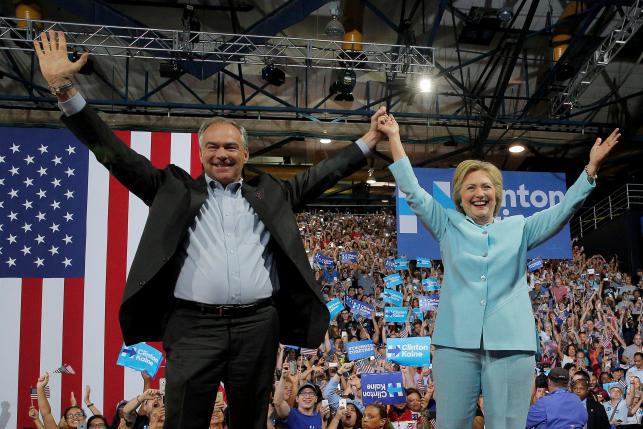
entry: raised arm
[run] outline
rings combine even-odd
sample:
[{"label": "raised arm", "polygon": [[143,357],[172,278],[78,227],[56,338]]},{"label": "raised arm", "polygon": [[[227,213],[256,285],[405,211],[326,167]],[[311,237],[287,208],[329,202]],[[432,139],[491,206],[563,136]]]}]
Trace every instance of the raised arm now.
[{"label": "raised arm", "polygon": [[38,378],[37,385],[38,407],[43,420],[44,427],[47,429],[57,429],[58,426],[51,412],[51,407],[45,393],[45,387],[47,386],[49,379],[49,375],[50,374],[46,373]]}]

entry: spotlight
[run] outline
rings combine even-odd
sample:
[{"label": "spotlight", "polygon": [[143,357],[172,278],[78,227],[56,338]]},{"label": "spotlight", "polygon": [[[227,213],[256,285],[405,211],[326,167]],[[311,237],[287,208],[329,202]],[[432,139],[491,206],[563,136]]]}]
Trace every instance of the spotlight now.
[{"label": "spotlight", "polygon": [[182,71],[176,61],[172,61],[168,62],[161,62],[159,65],[159,73],[161,77],[166,78],[177,78],[182,75]]},{"label": "spotlight", "polygon": [[368,170],[368,174],[366,182],[367,184],[372,185],[376,183],[376,181],[374,177],[374,168],[373,170],[372,168]]},{"label": "spotlight", "polygon": [[428,93],[432,91],[432,82],[430,78],[426,77],[423,77],[419,80],[418,85],[420,93]]},{"label": "spotlight", "polygon": [[330,92],[332,94],[338,93],[337,94],[334,99],[337,101],[347,101],[351,102],[354,101],[354,96],[351,94],[356,84],[356,75],[354,71],[350,69],[344,69],[340,74],[339,79],[331,85]]},{"label": "spotlight", "polygon": [[526,150],[525,146],[519,143],[515,143],[515,144],[510,145],[508,149],[510,153],[516,154],[524,152]]},{"label": "spotlight", "polygon": [[340,2],[336,1],[330,4],[331,20],[327,24],[324,31],[326,35],[331,36],[340,36],[344,35],[345,31],[344,27],[339,20],[340,8],[339,3]]},{"label": "spotlight", "polygon": [[285,75],[284,71],[280,69],[275,67],[274,64],[267,64],[262,70],[262,79],[266,81],[270,84],[276,86],[280,86],[284,84],[285,80]]},{"label": "spotlight", "polygon": [[[84,66],[82,66],[78,72],[79,73],[85,75],[91,75],[93,71],[93,62],[91,57],[90,56]],[[81,55],[78,51],[74,50],[71,54],[69,59],[73,62],[75,62],[79,59]]]},{"label": "spotlight", "polygon": [[321,138],[319,140],[321,144],[329,144],[333,141],[329,138],[325,137]]},{"label": "spotlight", "polygon": [[505,6],[499,9],[497,13],[497,18],[502,22],[506,23],[510,21],[513,17],[513,11],[511,7]]}]

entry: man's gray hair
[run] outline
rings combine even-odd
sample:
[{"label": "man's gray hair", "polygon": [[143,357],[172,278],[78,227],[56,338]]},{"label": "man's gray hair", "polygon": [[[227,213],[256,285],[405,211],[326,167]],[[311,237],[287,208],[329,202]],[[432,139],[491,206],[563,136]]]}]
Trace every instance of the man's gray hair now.
[{"label": "man's gray hair", "polygon": [[241,140],[244,148],[248,151],[248,138],[246,129],[235,121],[224,117],[214,117],[204,121],[201,125],[198,132],[198,139],[200,148],[202,149],[204,144],[202,137],[205,132],[211,125],[216,124],[228,124],[234,126],[239,132],[241,136]]}]

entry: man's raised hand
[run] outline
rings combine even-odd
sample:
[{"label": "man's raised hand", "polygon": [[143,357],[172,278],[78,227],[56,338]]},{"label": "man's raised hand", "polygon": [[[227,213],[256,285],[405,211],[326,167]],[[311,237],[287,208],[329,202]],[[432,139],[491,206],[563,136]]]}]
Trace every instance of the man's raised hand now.
[{"label": "man's raised hand", "polygon": [[50,87],[59,87],[69,82],[74,74],[78,72],[86,63],[88,59],[88,53],[81,54],[80,58],[75,62],[70,61],[68,56],[65,36],[63,32],[50,30],[49,32],[42,32],[40,38],[34,39],[34,46],[40,65],[41,72]]}]

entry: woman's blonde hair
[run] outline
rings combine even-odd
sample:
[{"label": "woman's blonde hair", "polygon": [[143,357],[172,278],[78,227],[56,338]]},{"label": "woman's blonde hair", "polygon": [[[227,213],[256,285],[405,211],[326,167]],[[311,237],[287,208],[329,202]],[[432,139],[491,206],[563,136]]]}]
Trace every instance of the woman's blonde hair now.
[{"label": "woman's blonde hair", "polygon": [[467,175],[472,172],[479,171],[485,172],[489,177],[496,191],[495,200],[495,204],[493,216],[496,216],[501,206],[503,193],[503,179],[500,170],[494,165],[488,162],[470,159],[460,162],[456,168],[453,178],[452,191],[452,199],[455,205],[456,210],[464,214],[462,206],[461,191],[462,186]]}]

